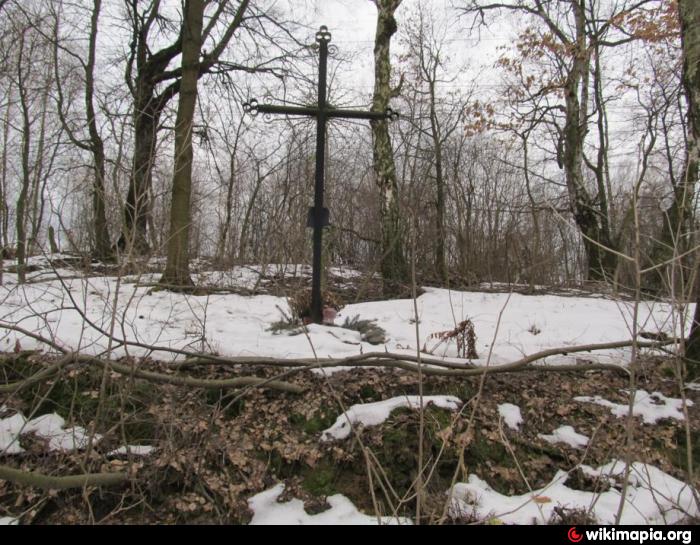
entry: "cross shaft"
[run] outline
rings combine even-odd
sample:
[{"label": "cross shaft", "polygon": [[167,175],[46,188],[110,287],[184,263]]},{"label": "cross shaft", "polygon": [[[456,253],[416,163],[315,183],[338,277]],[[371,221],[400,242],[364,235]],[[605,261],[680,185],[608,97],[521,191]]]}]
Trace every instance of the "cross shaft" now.
[{"label": "cross shaft", "polygon": [[316,35],[316,41],[319,46],[319,61],[318,94],[317,104],[309,106],[290,106],[267,104],[259,104],[257,100],[251,99],[243,105],[245,112],[254,115],[260,113],[315,117],[317,121],[315,178],[314,193],[314,205],[310,213],[313,229],[312,293],[311,304],[311,320],[315,323],[323,323],[323,303],[321,291],[322,263],[322,245],[323,227],[328,225],[328,213],[324,206],[325,142],[327,120],[335,118],[349,119],[392,120],[398,118],[398,113],[390,109],[383,112],[339,109],[327,104],[327,69],[328,45],[331,39],[331,35],[326,26],[321,26]]}]

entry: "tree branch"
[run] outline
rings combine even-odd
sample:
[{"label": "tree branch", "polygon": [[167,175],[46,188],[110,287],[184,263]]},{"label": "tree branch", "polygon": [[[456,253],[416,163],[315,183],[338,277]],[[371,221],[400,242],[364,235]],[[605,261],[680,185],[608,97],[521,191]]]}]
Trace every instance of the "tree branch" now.
[{"label": "tree branch", "polygon": [[19,485],[28,486],[39,488],[46,490],[60,490],[76,488],[81,488],[93,486],[112,486],[120,484],[128,480],[128,474],[124,473],[90,473],[77,475],[63,476],[51,476],[36,472],[25,471],[17,469],[4,465],[0,465],[0,479],[12,482]]}]

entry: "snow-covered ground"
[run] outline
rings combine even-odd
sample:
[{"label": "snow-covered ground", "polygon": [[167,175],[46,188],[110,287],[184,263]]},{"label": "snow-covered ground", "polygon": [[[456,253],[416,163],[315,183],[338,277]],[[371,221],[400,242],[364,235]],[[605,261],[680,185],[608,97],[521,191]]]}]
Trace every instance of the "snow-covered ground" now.
[{"label": "snow-covered ground", "polygon": [[[213,352],[226,356],[259,356],[283,358],[344,357],[384,350],[415,355],[416,346],[437,356],[456,358],[458,349],[453,341],[444,342],[435,334],[453,329],[461,320],[472,319],[477,337],[478,364],[502,364],[545,349],[631,339],[633,304],[602,297],[463,292],[429,288],[417,299],[419,336],[417,343],[413,300],[396,300],[355,304],[344,307],[335,319],[336,326],[356,316],[377,322],[386,332],[386,346],[378,346],[363,342],[358,332],[322,325],[309,325],[307,335],[274,334],[269,327],[290,312],[285,298],[267,295],[247,296],[231,294],[196,296],[160,291],[141,285],[158,280],[154,274],[118,279],[110,277],[77,278],[74,270],[60,270],[62,281],[50,270],[30,272],[31,284],[17,285],[15,275],[6,272],[0,291],[0,350],[44,348],[38,340],[13,328],[21,328],[67,349],[92,354],[151,356],[167,359],[183,357],[170,351]],[[601,523],[611,523],[621,498],[617,487],[597,495],[565,486],[566,472],[561,470],[547,487],[522,496],[504,497],[475,475],[449,491],[453,514],[511,523],[547,522],[557,506],[586,509]],[[623,523],[670,523],[698,512],[689,487],[652,466],[636,463],[632,468]],[[254,523],[410,523],[403,519],[379,519],[359,513],[348,499],[338,495],[327,498],[331,509],[317,515],[307,515],[300,500],[277,502],[284,489],[282,483],[249,499]],[[0,449],[5,455],[22,453],[21,434],[33,433],[48,440],[48,449],[69,450],[82,448],[87,439],[83,428],[71,428],[57,415],[47,415],[28,421],[19,412],[0,420]],[[419,407],[419,400],[407,396],[351,407],[318,440],[342,440],[350,434],[350,424],[379,425],[396,407]],[[307,272],[289,265],[263,270],[259,267],[238,267],[226,272],[199,273],[198,282],[253,289],[262,274],[288,276]],[[639,390],[635,394],[633,412],[651,426],[662,418],[683,419],[681,400]],[[640,304],[638,330],[678,335],[681,321],[670,304]],[[628,349],[547,358],[546,364],[571,364],[580,358],[625,365],[631,357]],[[553,429],[542,430],[542,439],[584,449],[589,439],[568,426]],[[498,411],[510,433],[516,433],[524,420],[519,407],[505,402]],[[595,396],[575,398],[572,402],[601,404],[619,416],[627,415],[628,407]],[[614,461],[598,469],[583,467],[590,475],[620,477],[623,464]],[[113,450],[110,455],[149,455],[150,446],[131,446]],[[461,400],[438,395],[429,400],[444,408],[458,410]],[[351,279],[357,272],[337,269],[334,274]],[[124,346],[121,340],[142,344]],[[34,264],[44,264],[41,258],[35,258]]]},{"label": "snow-covered ground", "polygon": [[[320,358],[349,356],[378,350],[377,346],[361,341],[359,334],[327,326],[311,325],[307,335],[274,334],[269,327],[290,311],[286,299],[267,295],[248,296],[229,294],[202,296],[183,295],[136,285],[154,281],[156,276],[126,277],[119,282],[113,277],[75,278],[75,271],[59,270],[67,278],[61,283],[48,271],[33,272],[30,277],[42,281],[18,286],[14,275],[6,273],[0,291],[0,325],[13,325],[51,339],[65,348],[95,354],[105,352],[110,346],[107,333],[113,328],[113,337],[163,348],[213,352],[228,356],[261,356],[287,358],[312,357],[315,352]],[[466,317],[472,320],[477,338],[478,364],[486,364],[490,353],[490,365],[504,363],[547,348],[631,339],[632,304],[603,298],[448,291],[444,289],[427,288],[418,299],[419,345],[437,356],[456,357],[457,351],[455,342],[443,342],[430,335],[453,328]],[[375,320],[387,333],[386,351],[416,353],[415,315],[411,299],[352,304],[343,308],[334,321],[338,325],[355,316]],[[639,329],[672,334],[678,331],[678,317],[670,305],[643,303],[640,308]],[[260,276],[260,267],[236,267],[230,271],[202,273],[202,278],[231,286],[252,287]],[[581,357],[615,363],[626,363],[630,352],[623,349],[548,358],[547,363],[575,363]],[[0,349],[12,350],[17,340],[22,349],[36,348],[37,341],[18,332],[4,330],[0,339]],[[113,356],[154,354],[147,348],[116,346],[113,341],[111,347]],[[291,266],[266,268],[266,275],[296,275],[302,269]],[[337,274],[350,278],[356,272],[337,270]],[[174,357],[172,353],[161,351],[155,355],[164,358]]]}]

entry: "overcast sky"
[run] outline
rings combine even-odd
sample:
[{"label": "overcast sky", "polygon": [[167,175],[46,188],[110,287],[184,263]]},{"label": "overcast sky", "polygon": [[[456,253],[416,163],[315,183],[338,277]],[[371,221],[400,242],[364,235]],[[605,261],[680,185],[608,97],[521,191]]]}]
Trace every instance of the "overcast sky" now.
[{"label": "overcast sky", "polygon": [[[342,70],[338,77],[343,86],[363,94],[371,93],[373,86],[373,49],[377,16],[377,9],[371,0],[281,0],[278,5],[289,5],[295,20],[314,29],[326,24],[332,35],[332,41],[340,50],[341,54],[353,54],[351,64]],[[450,57],[449,64],[457,77],[455,81],[442,85],[443,93],[450,89],[469,85],[480,74],[490,72],[498,55],[497,46],[508,43],[512,31],[504,20],[482,34],[480,43],[467,30],[468,20],[458,20],[456,11],[452,6],[455,0],[403,0],[396,13],[399,30],[392,40],[392,54],[398,54],[402,51],[401,42],[402,32],[409,23],[410,17],[419,3],[428,8],[445,29],[446,47]],[[482,79],[480,84],[485,90],[493,87],[493,81]]]}]

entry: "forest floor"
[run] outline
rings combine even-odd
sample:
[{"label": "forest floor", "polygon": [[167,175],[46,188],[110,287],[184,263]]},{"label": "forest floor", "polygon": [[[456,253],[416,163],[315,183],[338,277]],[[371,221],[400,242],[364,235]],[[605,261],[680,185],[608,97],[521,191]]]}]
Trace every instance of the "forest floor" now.
[{"label": "forest floor", "polygon": [[[424,396],[451,396],[460,400],[449,410],[430,404],[424,412],[402,407],[380,417],[380,402],[419,394],[418,374],[401,369],[341,368],[325,373],[313,368],[282,377],[280,368],[225,363],[179,366],[183,361],[153,349],[120,353],[116,346],[111,360],[165,375],[214,380],[239,377],[284,378],[302,389],[301,394],[256,387],[242,389],[202,388],[158,383],[97,366],[75,363],[42,381],[0,392],[0,466],[53,476],[104,472],[125,474],[127,480],[117,485],[60,490],[25,486],[0,478],[0,516],[23,524],[124,523],[376,522],[375,515],[387,517],[383,522],[415,520],[417,472],[422,428],[421,522],[488,523],[613,522],[624,482],[622,459],[631,461],[623,523],[691,523],[698,515],[698,478],[689,478],[688,464],[700,465],[700,390],[677,379],[677,359],[646,350],[635,364],[632,391],[628,374],[610,369],[559,371],[554,364],[517,372],[471,377],[423,376]],[[621,305],[600,296],[544,295],[492,300],[495,294],[458,292],[467,298],[478,339],[479,360],[503,363],[545,347],[618,339],[626,324],[609,333],[615,313],[600,305]],[[52,339],[57,345],[94,354],[104,348],[104,339],[74,325],[97,311],[91,294],[106,302],[115,291],[114,279],[68,285],[49,278],[20,289],[7,281],[1,307],[7,350],[0,357],[0,384],[16,384],[47,369],[61,357],[22,330]],[[151,287],[144,285],[127,308],[119,310],[120,336],[139,332],[141,344],[204,349],[216,345],[218,354],[236,356],[214,332],[204,342],[195,335],[180,335],[177,301],[164,310],[161,292],[146,296]],[[377,350],[356,331],[316,325],[302,334],[294,330],[260,334],[246,346],[246,355],[308,357],[302,346],[311,341],[321,358]],[[252,336],[242,325],[252,321],[265,331],[288,310],[282,297],[257,294],[255,301],[269,310],[250,311],[238,322],[234,306],[250,301],[251,295],[219,294],[183,298],[193,314],[204,307],[209,329],[226,336]],[[376,301],[349,306],[386,329],[382,350],[416,352],[415,328],[405,303]],[[452,361],[460,361],[457,347],[431,333],[447,330],[454,319],[440,290],[426,288],[419,311],[423,349]],[[344,423],[343,412],[362,403],[370,416],[345,439],[331,436]],[[56,414],[65,420],[48,430],[32,423],[40,416]],[[646,309],[658,331],[669,330],[661,308]],[[234,330],[223,328],[214,298],[222,298]],[[358,282],[345,273],[336,289],[359,292]],[[623,363],[628,351],[606,352],[600,361]],[[142,320],[160,323],[160,337],[147,327],[124,327]],[[584,358],[556,357],[551,363],[587,363],[591,354]],[[204,273],[214,285],[225,286],[216,273]],[[505,302],[516,317],[510,322],[502,316]],[[48,310],[66,307],[57,321]],[[161,315],[164,311],[174,323],[170,332]],[[571,321],[553,309],[570,309]],[[131,444],[129,455],[114,451]],[[433,307],[450,316],[437,319]],[[356,407],[347,414],[359,415],[364,409]],[[634,417],[626,418],[631,401]],[[192,328],[187,318],[181,328]]]}]

